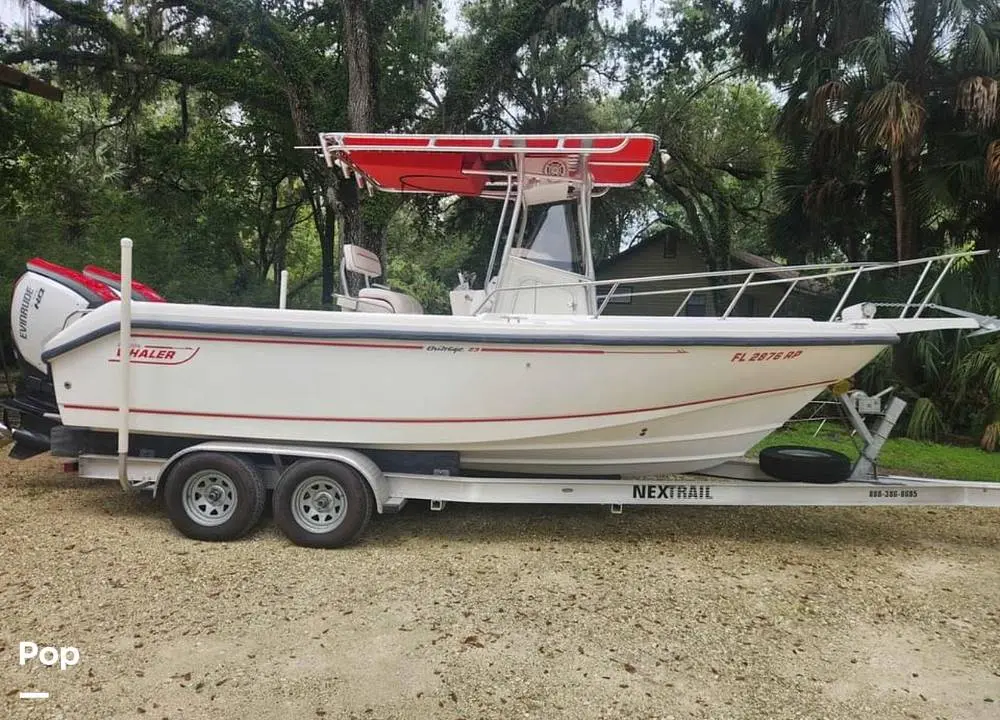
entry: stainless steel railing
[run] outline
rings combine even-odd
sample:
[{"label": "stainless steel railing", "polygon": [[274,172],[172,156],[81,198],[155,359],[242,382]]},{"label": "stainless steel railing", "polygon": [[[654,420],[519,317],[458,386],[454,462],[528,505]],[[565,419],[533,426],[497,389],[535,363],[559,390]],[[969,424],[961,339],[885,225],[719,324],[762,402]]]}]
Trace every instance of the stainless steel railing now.
[{"label": "stainless steel railing", "polygon": [[[870,262],[811,264],[788,266],[776,265],[772,267],[597,280],[503,287],[494,288],[487,293],[474,312],[479,315],[498,294],[531,290],[533,292],[553,288],[590,287],[599,288],[611,286],[607,294],[598,296],[600,303],[592,318],[601,316],[621,285],[646,285],[654,283],[732,278],[742,280],[717,284],[701,284],[679,288],[670,288],[632,292],[629,297],[684,294],[684,299],[673,315],[678,316],[696,293],[736,289],[735,295],[720,317],[724,319],[730,317],[747,290],[756,287],[787,284],[788,288],[769,315],[773,318],[784,305],[799,283],[825,281],[840,277],[850,277],[847,287],[842,293],[829,320],[833,321],[842,310],[860,278],[867,273],[919,266],[923,268],[905,303],[900,304],[900,318],[905,317],[910,308],[917,307],[912,317],[919,317],[929,305],[931,299],[957,260],[987,254],[988,250],[958,252],[896,262]],[[919,291],[935,264],[944,262],[944,266],[919,302],[915,302]],[[756,276],[781,274],[785,277],[754,280]]]}]

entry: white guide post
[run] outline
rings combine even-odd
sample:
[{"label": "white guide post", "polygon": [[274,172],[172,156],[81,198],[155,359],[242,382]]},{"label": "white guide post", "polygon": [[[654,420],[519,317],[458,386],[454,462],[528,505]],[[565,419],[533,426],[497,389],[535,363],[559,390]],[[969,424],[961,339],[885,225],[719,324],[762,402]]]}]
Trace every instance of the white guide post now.
[{"label": "white guide post", "polygon": [[127,459],[129,448],[130,364],[131,336],[131,313],[132,263],[132,239],[123,236],[121,243],[120,273],[121,277],[120,310],[120,337],[119,341],[120,355],[120,393],[118,439],[118,478],[123,491],[129,492],[130,488],[128,480]]},{"label": "white guide post", "polygon": [[280,276],[279,299],[279,309],[285,309],[287,304],[287,293],[288,273],[287,269],[281,271]]}]

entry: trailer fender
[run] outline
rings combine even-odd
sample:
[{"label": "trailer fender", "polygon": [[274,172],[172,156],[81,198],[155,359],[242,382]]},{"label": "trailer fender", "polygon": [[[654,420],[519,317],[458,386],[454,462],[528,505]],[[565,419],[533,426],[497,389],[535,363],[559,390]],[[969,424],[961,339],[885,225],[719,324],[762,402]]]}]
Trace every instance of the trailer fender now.
[{"label": "trailer fender", "polygon": [[[162,481],[180,458],[198,452],[214,452],[238,454],[252,460],[266,459],[277,464],[288,464],[302,458],[312,458],[325,459],[343,463],[357,472],[370,487],[379,513],[383,513],[383,506],[389,497],[389,488],[383,473],[376,463],[359,451],[346,448],[310,447],[242,442],[224,442],[212,441],[185,448],[172,455],[160,469],[153,487],[153,494],[156,498]],[[265,483],[271,490],[276,478],[266,478]]]}]

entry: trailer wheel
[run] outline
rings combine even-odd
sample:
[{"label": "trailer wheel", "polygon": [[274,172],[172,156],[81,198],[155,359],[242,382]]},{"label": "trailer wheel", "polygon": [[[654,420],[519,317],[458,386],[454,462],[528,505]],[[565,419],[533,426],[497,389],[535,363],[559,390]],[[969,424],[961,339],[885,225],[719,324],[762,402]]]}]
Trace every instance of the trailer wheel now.
[{"label": "trailer wheel", "polygon": [[222,541],[238,539],[251,530],[260,519],[266,500],[266,488],[257,470],[238,456],[223,453],[197,452],[181,458],[170,471],[164,482],[163,496],[168,516],[176,528],[187,537],[207,541]]},{"label": "trailer wheel", "polygon": [[832,484],[844,481],[851,475],[852,463],[849,457],[840,452],[814,447],[785,445],[766,448],[760,452],[759,459],[761,471],[780,481]]},{"label": "trailer wheel", "polygon": [[337,548],[352,544],[359,538],[367,526],[372,514],[373,501],[367,484],[357,472],[342,463],[320,459],[304,459],[293,464],[281,475],[274,489],[272,501],[275,522],[292,542],[300,546],[320,548]]}]

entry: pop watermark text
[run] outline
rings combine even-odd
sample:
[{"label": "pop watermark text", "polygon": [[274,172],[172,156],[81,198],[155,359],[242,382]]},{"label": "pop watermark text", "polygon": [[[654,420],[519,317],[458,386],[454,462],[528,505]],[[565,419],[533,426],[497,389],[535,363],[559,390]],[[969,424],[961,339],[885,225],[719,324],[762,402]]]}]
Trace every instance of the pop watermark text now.
[{"label": "pop watermark text", "polygon": [[36,643],[31,641],[21,641],[19,645],[19,665],[24,666],[31,662],[37,663],[47,667],[58,666],[60,670],[64,671],[80,662],[81,656],[79,649],[72,646],[40,646]]}]

